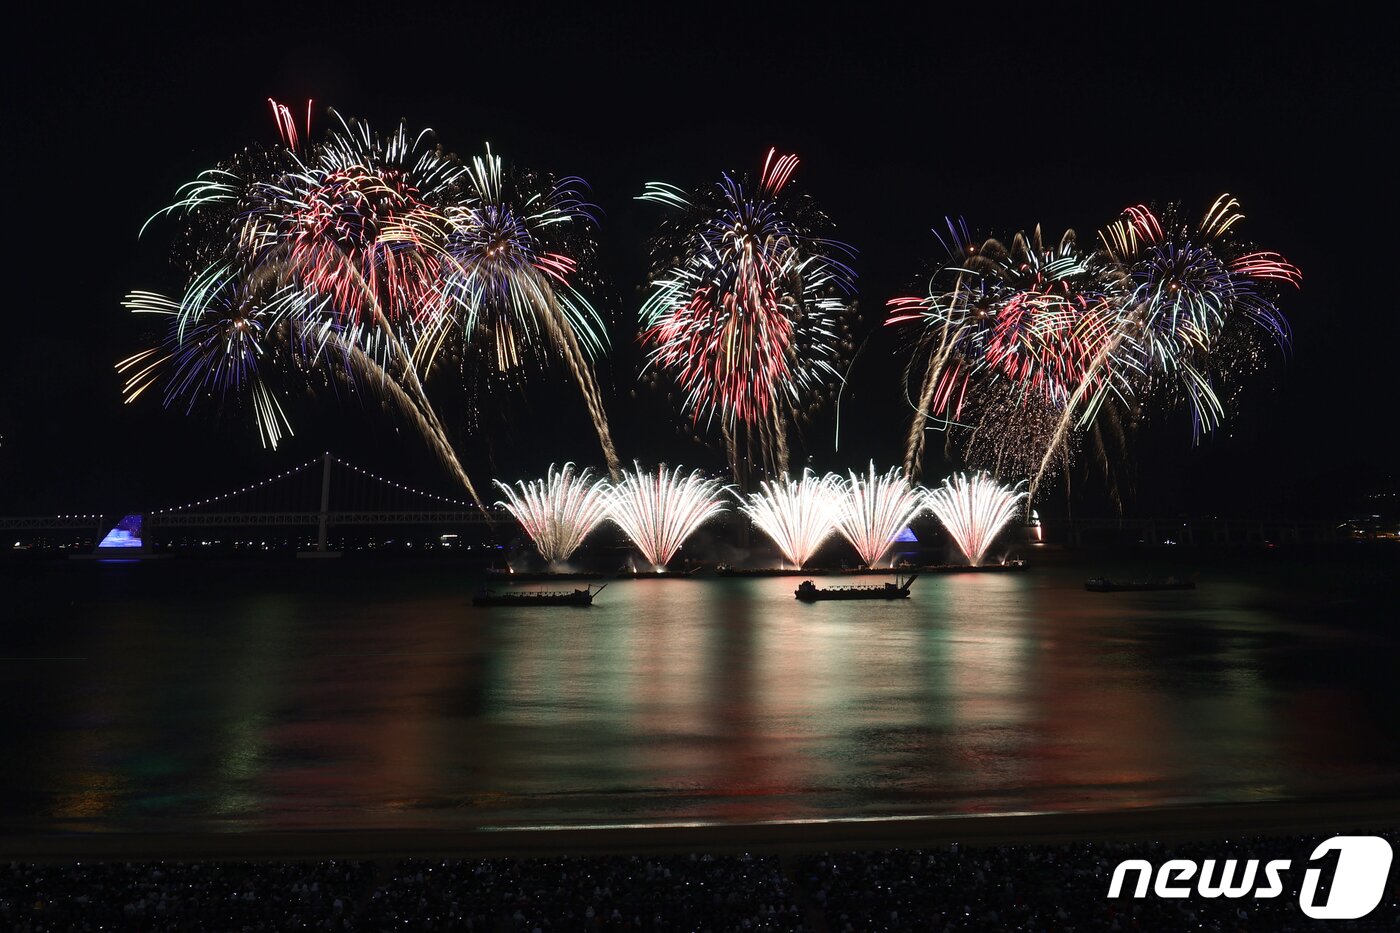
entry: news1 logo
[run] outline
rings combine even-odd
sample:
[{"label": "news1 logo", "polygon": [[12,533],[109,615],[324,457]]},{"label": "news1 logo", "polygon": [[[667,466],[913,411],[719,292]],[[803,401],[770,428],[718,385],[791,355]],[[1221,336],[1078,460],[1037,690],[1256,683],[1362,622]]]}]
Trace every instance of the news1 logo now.
[{"label": "news1 logo", "polygon": [[[1108,897],[1121,897],[1129,873],[1137,873],[1131,897],[1145,898],[1151,883],[1152,893],[1161,898],[1187,898],[1194,892],[1190,881],[1195,878],[1195,893],[1204,898],[1275,898],[1284,892],[1283,874],[1291,869],[1291,860],[1228,859],[1217,869],[1217,860],[1171,859],[1156,867],[1146,860],[1130,859],[1119,863],[1113,871]],[[1392,847],[1384,838],[1373,836],[1335,836],[1316,846],[1309,858],[1309,864],[1328,861],[1330,854],[1337,853],[1325,892],[1318,896],[1326,867],[1306,867],[1299,895],[1299,907],[1310,919],[1360,919],[1375,909],[1384,893],[1393,857]]]}]

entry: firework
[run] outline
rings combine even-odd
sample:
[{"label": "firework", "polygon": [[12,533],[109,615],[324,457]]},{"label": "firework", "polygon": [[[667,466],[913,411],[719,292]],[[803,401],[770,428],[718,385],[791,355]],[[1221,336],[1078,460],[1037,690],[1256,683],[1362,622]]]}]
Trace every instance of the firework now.
[{"label": "firework", "polygon": [[271,103],[283,146],[272,150],[249,149],[181,188],[175,202],[157,215],[178,215],[186,221],[180,240],[195,270],[188,292],[178,301],[148,292],[133,292],[127,303],[132,310],[168,313],[176,321],[163,346],[138,353],[118,366],[128,378],[128,402],[165,378],[167,405],[209,394],[252,398],[263,441],[273,447],[291,427],[263,375],[273,361],[377,390],[392,399],[479,503],[422,383],[449,333],[459,335],[462,358],[490,358],[500,369],[512,369],[525,348],[547,344],[564,359],[581,388],[612,470],[618,466],[588,359],[606,345],[599,317],[569,282],[578,264],[558,230],[591,219],[577,179],[550,182],[504,174],[499,159],[490,155],[467,166],[441,150],[430,131],[412,134],[403,123],[382,137],[364,123],[340,118],[321,144],[311,144],[309,114],[304,138],[289,108]]},{"label": "firework", "polygon": [[643,472],[639,464],[634,464],[635,471],[624,471],[620,481],[613,485],[609,498],[608,515],[628,536],[654,570],[662,570],[689,536],[704,522],[725,510],[721,494],[726,488],[720,480],[705,479],[698,470],[682,478],[680,466],[668,473],[664,464],[653,473]]},{"label": "firework", "polygon": [[944,480],[942,487],[924,492],[926,505],[941,521],[971,566],[979,566],[988,548],[1001,530],[1015,515],[1018,502],[1027,495],[1020,487],[1003,487],[987,474],[976,474],[970,478],[962,473]]},{"label": "firework", "polygon": [[263,442],[272,447],[291,428],[263,373],[271,361],[380,389],[400,406],[475,499],[476,493],[451,447],[413,367],[408,348],[414,317],[432,294],[436,254],[419,243],[426,218],[453,198],[456,167],[429,143],[429,133],[411,137],[403,125],[383,140],[365,125],[343,121],[322,146],[306,151],[289,109],[273,102],[273,111],[284,146],[273,150],[250,148],[181,188],[176,201],[157,215],[176,214],[186,221],[178,240],[195,266],[190,285],[178,302],[150,292],[132,292],[125,305],[134,311],[166,313],[174,319],[163,349],[141,352],[118,365],[128,375],[128,402],[164,378],[166,406],[204,396],[250,395]]},{"label": "firework", "polygon": [[873,569],[889,549],[898,535],[906,528],[922,507],[919,495],[897,466],[882,475],[877,475],[875,464],[871,462],[867,476],[851,473],[848,482],[843,484],[839,498],[840,512],[837,528],[856,550],[867,567]]},{"label": "firework", "polygon": [[1234,241],[1232,230],[1242,218],[1237,201],[1223,194],[1195,227],[1181,220],[1175,205],[1165,212],[1165,223],[1147,205],[1134,206],[1099,235],[1105,251],[1124,271],[1130,286],[1119,328],[1124,350],[1138,376],[1140,395],[1162,394],[1169,402],[1185,399],[1197,437],[1219,425],[1226,411],[1218,390],[1235,360],[1231,341],[1252,346],[1267,342],[1287,350],[1291,331],[1276,302],[1278,284],[1300,285],[1301,272],[1277,253],[1250,250]]},{"label": "firework", "polygon": [[1244,247],[1233,238],[1240,216],[1236,200],[1222,195],[1196,226],[1180,221],[1174,206],[1161,218],[1148,206],[1133,207],[1100,234],[1102,249],[1087,253],[1068,232],[1055,247],[1046,247],[1038,236],[1017,236],[1009,248],[992,239],[977,245],[961,222],[949,222],[948,261],[931,276],[927,296],[892,299],[887,325],[923,324],[910,374],[915,412],[906,447],[906,469],[915,474],[921,465],[927,425],[967,429],[964,458],[1031,475],[1031,495],[1054,464],[1067,464],[1081,440],[1089,437],[1107,465],[1109,447],[1152,401],[1170,407],[1182,399],[1191,411],[1196,437],[1220,424],[1226,411],[1219,389],[1262,358],[1265,344],[1287,349],[1290,331],[1275,301],[1280,285],[1299,285],[1300,271],[1278,254]]},{"label": "firework", "polygon": [[[1057,417],[1080,387],[1103,380],[1103,369],[1096,365],[1112,335],[1122,279],[1098,255],[1081,250],[1073,231],[1067,231],[1055,245],[1044,244],[1038,227],[1030,237],[1018,233],[1009,248],[993,238],[976,245],[963,224],[949,222],[949,261],[933,275],[927,297],[893,299],[887,325],[922,322],[917,359],[925,362],[918,379],[920,389],[906,449],[906,469],[915,475],[921,466],[926,420],[937,417],[947,425],[962,419],[965,408],[980,412],[996,410],[1002,416],[992,428],[1003,438],[1022,438],[1035,434],[1028,427]],[[993,397],[1002,400],[999,407],[981,405]],[[1039,462],[1041,451],[1026,454]]]},{"label": "firework", "polygon": [[341,121],[306,166],[263,188],[262,210],[249,216],[249,242],[262,253],[258,261],[278,263],[306,295],[324,299],[349,326],[363,329],[366,344],[376,349],[383,340],[385,353],[396,352],[394,325],[409,325],[434,303],[441,274],[439,242],[444,235],[440,218],[462,200],[456,182],[463,168],[437,147],[429,130],[412,136],[402,122],[386,137],[375,135],[366,123]]},{"label": "firework", "polygon": [[749,516],[756,526],[768,536],[794,566],[800,568],[832,533],[840,516],[842,491],[840,478],[832,473],[819,478],[809,470],[805,470],[800,480],[794,481],[786,477],[780,482],[760,482],[761,492],[749,494],[741,510]]},{"label": "firework", "polygon": [[548,352],[563,360],[582,393],[610,470],[615,478],[620,467],[589,360],[607,350],[606,327],[600,315],[572,284],[592,246],[584,232],[596,225],[595,208],[585,198],[587,184],[577,177],[555,179],[520,170],[510,170],[488,149],[484,157],[476,157],[459,178],[468,200],[465,207],[448,212],[430,231],[444,231],[440,301],[428,317],[418,339],[417,359],[429,369],[447,341],[455,337],[498,378],[518,375],[528,360],[541,361]]},{"label": "firework", "polygon": [[854,289],[854,272],[845,264],[854,251],[820,234],[830,223],[807,201],[786,188],[799,160],[770,151],[756,186],[727,174],[711,189],[694,196],[666,184],[650,183],[642,197],[682,212],[657,241],[651,291],[643,306],[641,342],[647,352],[647,366],[665,374],[680,388],[682,408],[694,426],[717,424],[725,436],[734,475],[753,454],[778,472],[786,472],[788,422],[824,397],[840,379],[838,362],[846,347],[844,316]]},{"label": "firework", "polygon": [[279,402],[264,380],[263,365],[269,338],[280,317],[274,303],[265,306],[247,293],[240,280],[227,266],[215,265],[197,277],[180,302],[153,292],[133,292],[123,304],[132,312],[171,316],[173,322],[164,345],[139,352],[117,364],[117,371],[127,377],[122,390],[128,401],[133,401],[154,385],[164,380],[163,400],[166,407],[181,403],[188,414],[200,398],[211,397],[224,404],[248,404],[264,444],[272,448],[293,431]]},{"label": "firework", "polygon": [[589,533],[607,516],[608,488],[606,481],[593,479],[587,469],[579,473],[571,462],[558,471],[551,465],[545,478],[527,483],[518,481],[519,492],[498,480],[495,484],[506,495],[506,500],[496,503],[507,509],[520,523],[544,559],[551,563],[567,561]]},{"label": "firework", "polygon": [[1290,340],[1289,327],[1276,303],[1278,285],[1301,286],[1301,271],[1277,253],[1253,250],[1236,241],[1233,228],[1244,218],[1235,199],[1223,193],[1194,228],[1179,219],[1179,208],[1170,207],[1165,225],[1146,205],[1132,208],[1099,236],[1116,274],[1127,286],[1120,296],[1114,325],[1089,369],[1093,379],[1084,381],[1069,400],[1045,454],[1029,485],[1033,498],[1056,446],[1075,429],[1093,425],[1111,391],[1117,399],[1141,406],[1156,400],[1169,408],[1184,397],[1189,405],[1196,440],[1222,422],[1226,411],[1218,387],[1234,382],[1263,356],[1262,346],[1269,343],[1286,350]]}]

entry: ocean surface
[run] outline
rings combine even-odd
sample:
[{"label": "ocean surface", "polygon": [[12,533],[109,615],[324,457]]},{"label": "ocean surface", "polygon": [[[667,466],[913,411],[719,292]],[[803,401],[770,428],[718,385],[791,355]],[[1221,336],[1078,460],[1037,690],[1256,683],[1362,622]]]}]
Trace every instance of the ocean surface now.
[{"label": "ocean surface", "polygon": [[[1400,790],[1400,647],[1384,593],[1395,566],[1277,559],[1137,567],[1110,555],[1046,556],[1026,573],[921,577],[909,601],[800,604],[793,599],[794,578],[628,580],[611,583],[591,608],[472,608],[469,597],[481,580],[466,566],[418,561],[206,561],[9,563],[0,569],[4,607],[0,639],[0,832],[500,827],[784,820],[1109,809],[1193,803],[1378,794]],[[1199,574],[1195,592],[1095,594],[1082,589],[1089,574],[1162,575],[1170,570]]]}]

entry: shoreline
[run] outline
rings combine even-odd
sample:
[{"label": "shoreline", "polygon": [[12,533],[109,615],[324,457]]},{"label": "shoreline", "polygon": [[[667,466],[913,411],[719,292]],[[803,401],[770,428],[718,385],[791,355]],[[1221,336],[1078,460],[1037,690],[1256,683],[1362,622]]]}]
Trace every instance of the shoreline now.
[{"label": "shoreline", "polygon": [[1382,797],[1231,803],[1121,810],[985,815],[922,816],[717,824],[678,824],[440,830],[398,830],[376,829],[145,833],[21,833],[0,835],[0,860],[29,862],[176,860],[180,861],[387,860],[406,858],[539,858],[704,853],[798,853],[928,847],[958,843],[980,846],[1090,842],[1205,839],[1235,835],[1365,832],[1400,826],[1400,797]]}]

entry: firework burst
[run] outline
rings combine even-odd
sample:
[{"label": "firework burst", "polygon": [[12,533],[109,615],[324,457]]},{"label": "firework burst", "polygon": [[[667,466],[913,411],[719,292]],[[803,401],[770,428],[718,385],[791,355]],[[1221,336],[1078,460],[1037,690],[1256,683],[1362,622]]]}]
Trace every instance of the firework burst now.
[{"label": "firework burst", "polygon": [[896,538],[909,524],[922,508],[920,496],[897,466],[882,475],[877,474],[875,464],[871,462],[867,475],[862,476],[852,472],[842,487],[839,500],[840,512],[837,528],[856,550],[867,567],[873,569],[889,550]]},{"label": "firework burst", "polygon": [[460,176],[468,205],[447,213],[430,231],[445,230],[440,298],[418,338],[417,357],[429,369],[446,343],[455,339],[498,378],[516,378],[530,360],[540,364],[550,354],[564,361],[582,394],[611,473],[616,477],[620,467],[590,361],[607,351],[607,329],[600,315],[573,284],[593,247],[586,231],[596,226],[595,207],[586,200],[587,184],[575,176],[556,179],[521,170],[510,170],[488,149],[484,157],[476,157]]},{"label": "firework burst", "polygon": [[788,423],[824,397],[841,378],[838,363],[848,344],[844,320],[856,275],[846,264],[854,251],[822,235],[830,222],[806,199],[795,196],[787,189],[798,158],[770,150],[756,186],[727,174],[711,189],[695,196],[661,183],[650,183],[641,198],[681,211],[679,219],[666,227],[656,246],[652,289],[643,306],[641,342],[647,353],[647,366],[666,374],[680,389],[683,409],[695,427],[717,425],[724,434],[734,475],[741,476],[741,464],[754,456],[778,473],[786,473]]},{"label": "firework burst", "polygon": [[1009,249],[994,239],[977,244],[961,222],[949,222],[948,261],[931,275],[927,296],[892,299],[887,325],[922,324],[910,373],[914,414],[906,446],[906,469],[915,475],[921,466],[927,425],[965,429],[964,459],[1030,475],[1031,495],[1054,465],[1067,465],[1085,437],[1103,454],[1154,401],[1168,408],[1183,400],[1191,412],[1197,437],[1221,423],[1226,409],[1219,390],[1260,359],[1267,344],[1287,349],[1290,333],[1276,302],[1279,287],[1300,284],[1300,271],[1277,254],[1239,245],[1233,231],[1242,216],[1234,199],[1222,195],[1197,225],[1182,222],[1174,206],[1162,217],[1146,206],[1133,207],[1100,234],[1101,249],[1081,250],[1071,232],[1050,248],[1038,236],[1017,236]]},{"label": "firework burst", "polygon": [[164,379],[167,405],[209,394],[251,398],[263,442],[273,447],[291,428],[265,377],[271,361],[381,392],[395,403],[474,498],[481,503],[422,384],[446,339],[455,335],[463,362],[484,360],[501,372],[516,370],[524,358],[547,346],[565,361],[582,390],[612,470],[618,466],[589,361],[607,345],[599,317],[572,284],[581,257],[563,231],[592,221],[579,179],[543,180],[531,174],[506,172],[492,154],[466,165],[440,149],[430,130],[412,134],[402,122],[385,136],[361,122],[341,118],[320,144],[310,142],[310,107],[304,135],[290,108],[271,102],[282,145],[270,150],[251,148],[179,189],[176,201],[160,213],[186,221],[176,243],[190,257],[191,285],[179,301],[148,292],[131,293],[128,308],[170,314],[174,324],[164,344],[121,362],[129,401]]},{"label": "firework burst", "polygon": [[507,509],[520,523],[544,559],[552,564],[567,561],[587,536],[607,515],[608,489],[606,481],[593,479],[588,469],[576,473],[573,463],[567,463],[558,472],[551,464],[545,479],[528,482],[518,481],[518,490],[496,480],[495,484],[504,494],[507,500],[496,503]]},{"label": "firework burst", "polygon": [[[1121,283],[1108,264],[1081,249],[1073,232],[1068,230],[1055,245],[1044,244],[1038,227],[1030,237],[1018,233],[1009,247],[994,239],[974,244],[963,224],[949,222],[950,238],[943,240],[951,259],[931,277],[929,293],[924,298],[904,297],[891,300],[888,326],[917,322],[923,324],[911,373],[919,384],[915,417],[907,441],[905,467],[913,476],[921,468],[926,420],[936,418],[948,425],[960,421],[966,409],[1005,415],[993,428],[1006,438],[1030,435],[1027,428],[1045,420],[1047,410],[1057,415],[1080,388],[1103,377],[1096,364],[1112,334]],[[996,398],[996,406],[982,404]]]},{"label": "firework burst", "polygon": [[1301,272],[1279,254],[1247,248],[1234,239],[1234,228],[1243,217],[1236,199],[1222,194],[1196,226],[1181,219],[1179,208],[1171,205],[1161,218],[1145,204],[1131,208],[1099,235],[1105,252],[1123,271],[1130,285],[1119,326],[1125,370],[1137,374],[1137,392],[1143,396],[1164,396],[1170,405],[1183,398],[1192,415],[1193,429],[1197,437],[1222,423],[1226,410],[1218,390],[1238,361],[1237,346],[1271,344],[1286,352],[1291,340],[1290,328],[1276,302],[1280,285],[1300,286]]},{"label": "firework burst", "polygon": [[[458,181],[464,171],[457,159],[442,152],[429,129],[412,135],[403,123],[382,137],[361,121],[347,121],[336,112],[338,126],[309,154],[296,156],[297,168],[253,187],[235,243],[252,275],[272,276],[297,288],[307,306],[335,316],[337,340],[354,342],[378,362],[412,384],[418,379],[410,356],[414,337],[425,316],[438,304],[447,216],[463,208],[465,196]],[[425,396],[419,404],[432,410]]]},{"label": "firework burst", "polygon": [[194,266],[190,284],[178,302],[150,292],[132,292],[125,305],[133,311],[170,314],[173,323],[161,352],[146,351],[118,364],[127,377],[128,402],[163,378],[167,407],[184,400],[187,407],[203,395],[249,395],[263,442],[273,447],[291,427],[263,372],[274,359],[284,368],[314,370],[381,391],[396,403],[475,499],[475,493],[421,385],[408,350],[415,316],[432,295],[436,253],[421,243],[425,221],[455,196],[453,161],[431,145],[429,133],[410,136],[403,125],[383,139],[363,124],[343,121],[320,147],[304,143],[288,108],[273,102],[273,111],[284,145],[271,151],[252,147],[181,188],[175,202],[155,216],[178,215],[186,221],[176,241]]},{"label": "firework burst", "polygon": [[1237,381],[1248,367],[1258,365],[1268,342],[1286,351],[1290,340],[1289,327],[1276,302],[1279,285],[1301,286],[1301,271],[1277,253],[1253,250],[1236,240],[1233,229],[1243,218],[1237,200],[1223,193],[1195,227],[1179,220],[1179,208],[1169,208],[1165,225],[1152,210],[1139,204],[1101,234],[1102,252],[1113,263],[1113,274],[1128,286],[1120,294],[1112,328],[1090,366],[1089,375],[1070,397],[1038,469],[1031,474],[1030,494],[1033,498],[1057,448],[1077,429],[1093,426],[1111,392],[1118,401],[1141,408],[1154,400],[1169,408],[1185,397],[1191,412],[1195,439],[1222,423],[1226,411],[1218,389]]},{"label": "firework burst", "polygon": [[634,464],[635,471],[624,471],[620,481],[613,485],[609,496],[608,515],[627,535],[653,569],[662,570],[689,536],[704,522],[724,511],[722,495],[726,488],[720,480],[707,479],[697,470],[682,478],[680,466],[669,473],[663,463],[654,473],[643,472],[639,464]]},{"label": "firework burst", "polygon": [[117,364],[117,371],[127,378],[122,389],[128,403],[162,381],[164,406],[182,405],[189,414],[200,399],[211,398],[220,404],[250,407],[262,442],[272,449],[293,430],[275,394],[264,380],[264,365],[272,335],[282,317],[276,300],[264,304],[248,293],[239,277],[228,266],[214,265],[199,274],[179,302],[154,292],[132,292],[123,305],[133,312],[168,316],[173,318],[164,345],[139,352]]},{"label": "firework burst", "polygon": [[801,568],[817,549],[834,531],[841,514],[842,481],[834,473],[819,477],[807,469],[797,482],[785,477],[781,482],[760,482],[760,492],[749,494],[741,509],[765,535],[769,537],[795,567]]},{"label": "firework burst", "polygon": [[977,474],[969,478],[963,473],[945,479],[940,488],[925,491],[925,504],[943,524],[971,566],[978,566],[997,535],[1015,517],[1018,502],[1027,495],[1020,487],[1003,487],[987,474]]}]

